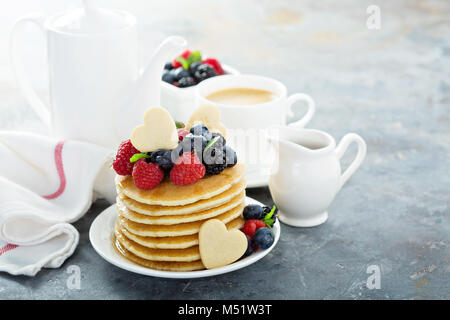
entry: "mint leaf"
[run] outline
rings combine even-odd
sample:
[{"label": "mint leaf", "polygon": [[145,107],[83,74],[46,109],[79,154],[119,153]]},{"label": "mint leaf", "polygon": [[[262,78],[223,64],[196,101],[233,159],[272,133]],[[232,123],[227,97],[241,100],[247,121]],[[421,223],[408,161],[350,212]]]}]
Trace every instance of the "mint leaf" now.
[{"label": "mint leaf", "polygon": [[272,217],[276,209],[276,206],[274,205],[271,210],[262,220],[267,226],[268,227],[271,229],[271,225],[275,222],[275,219],[272,219]]},{"label": "mint leaf", "polygon": [[269,213],[265,216],[263,220],[270,219],[271,219],[276,209],[276,206],[274,205]]},{"label": "mint leaf", "polygon": [[188,59],[189,67],[192,63],[197,62],[201,62],[202,58],[201,53],[198,51],[193,51],[188,57]]},{"label": "mint leaf", "polygon": [[266,225],[269,229],[272,229],[272,226],[271,228],[272,224],[276,221],[273,219],[267,219],[269,220],[264,220],[264,221]]},{"label": "mint leaf", "polygon": [[133,155],[130,159],[130,163],[131,163],[135,162],[143,158],[150,158],[150,156],[144,153],[137,153]]},{"label": "mint leaf", "polygon": [[177,121],[175,121],[176,128],[179,129],[184,128],[184,126],[181,122]]},{"label": "mint leaf", "polygon": [[206,148],[205,146],[205,150],[207,148],[217,141],[220,137],[221,136],[217,136],[215,137],[207,143]]},{"label": "mint leaf", "polygon": [[182,57],[177,57],[176,60],[182,64],[183,68],[188,69],[189,69],[189,65],[190,65],[188,61]]}]

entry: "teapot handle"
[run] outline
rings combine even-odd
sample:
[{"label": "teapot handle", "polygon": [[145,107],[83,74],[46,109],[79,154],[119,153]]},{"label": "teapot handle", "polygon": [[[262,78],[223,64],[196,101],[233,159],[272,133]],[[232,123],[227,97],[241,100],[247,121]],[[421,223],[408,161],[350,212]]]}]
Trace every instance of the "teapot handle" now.
[{"label": "teapot handle", "polygon": [[357,142],[358,148],[357,155],[353,161],[341,176],[340,189],[346,182],[354,173],[359,167],[363,161],[366,155],[367,147],[365,141],[358,135],[354,133],[349,133],[342,138],[337,147],[335,152],[340,160],[344,154],[349,146],[353,142]]},{"label": "teapot handle", "polygon": [[302,93],[297,93],[288,97],[287,102],[287,110],[288,114],[290,117],[294,116],[292,109],[293,104],[298,101],[304,101],[308,104],[308,109],[306,113],[301,119],[296,121],[289,124],[289,126],[302,128],[303,127],[310,121],[315,112],[315,103],[312,97],[306,94]]},{"label": "teapot handle", "polygon": [[19,54],[17,38],[19,33],[23,31],[23,27],[28,23],[32,23],[38,26],[41,31],[44,31],[43,27],[44,17],[40,14],[35,13],[23,17],[16,21],[12,29],[10,36],[10,57],[13,69],[20,88],[25,97],[30,105],[45,124],[49,127],[51,126],[51,114],[50,109],[40,98],[32,86],[31,82],[26,75],[24,65],[21,59],[23,57]]}]

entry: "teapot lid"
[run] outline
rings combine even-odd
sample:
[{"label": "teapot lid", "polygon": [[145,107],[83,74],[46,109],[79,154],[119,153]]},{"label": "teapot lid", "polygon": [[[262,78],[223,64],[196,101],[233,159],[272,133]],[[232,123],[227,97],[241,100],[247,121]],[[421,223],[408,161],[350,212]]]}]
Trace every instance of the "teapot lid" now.
[{"label": "teapot lid", "polygon": [[84,7],[73,9],[59,15],[51,21],[51,28],[60,32],[76,34],[101,34],[118,31],[135,23],[135,18],[130,14],[122,11],[95,7],[92,3],[92,1],[86,0],[83,1]]}]

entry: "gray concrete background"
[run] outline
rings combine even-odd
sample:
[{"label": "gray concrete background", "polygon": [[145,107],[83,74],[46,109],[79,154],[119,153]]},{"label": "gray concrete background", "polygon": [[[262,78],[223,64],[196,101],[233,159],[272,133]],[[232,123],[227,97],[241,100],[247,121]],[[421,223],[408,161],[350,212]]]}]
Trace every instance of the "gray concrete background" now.
[{"label": "gray concrete background", "polygon": [[[282,235],[279,244],[266,258],[247,268],[217,277],[192,280],[173,280],[144,277],[114,267],[98,256],[89,243],[88,234],[90,223],[108,205],[101,201],[95,202],[87,215],[75,224],[81,235],[80,245],[75,253],[60,269],[43,271],[33,278],[0,274],[0,299],[200,299],[334,299],[450,299],[450,225],[449,221],[450,187],[450,4],[446,1],[309,1],[230,0],[226,1],[113,1],[99,1],[98,3],[134,12],[142,23],[143,58],[147,57],[156,44],[169,34],[181,34],[188,38],[192,48],[197,48],[244,72],[271,76],[285,83],[290,93],[305,92],[313,96],[317,103],[317,113],[308,127],[329,131],[338,141],[346,132],[357,132],[368,142],[368,153],[364,164],[337,196],[329,210],[330,218],[326,224],[315,228],[297,229],[282,225]],[[0,128],[26,130],[45,133],[45,129],[24,101],[13,78],[7,55],[9,29],[16,18],[30,11],[56,12],[79,3],[75,1],[0,0]],[[30,36],[28,58],[30,70],[38,87],[45,84],[44,54],[40,48],[39,37]],[[381,290],[370,290],[366,287],[367,269],[371,264],[381,267]],[[368,30],[366,9],[372,3],[381,8],[381,30]],[[66,286],[69,265],[81,266],[81,290],[69,290]],[[267,187],[248,190],[248,195],[269,204],[271,200]],[[349,162],[355,150],[351,149],[345,163]]]}]

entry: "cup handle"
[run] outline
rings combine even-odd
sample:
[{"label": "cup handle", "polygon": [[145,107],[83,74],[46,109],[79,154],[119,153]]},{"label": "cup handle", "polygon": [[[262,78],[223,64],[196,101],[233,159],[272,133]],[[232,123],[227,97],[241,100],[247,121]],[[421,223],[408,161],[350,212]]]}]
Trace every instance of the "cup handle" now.
[{"label": "cup handle", "polygon": [[24,65],[22,60],[22,56],[19,52],[18,47],[18,37],[19,33],[23,32],[23,27],[28,23],[32,23],[38,26],[41,31],[44,32],[43,25],[44,17],[40,14],[35,13],[23,17],[16,21],[12,29],[10,36],[10,58],[14,72],[20,88],[25,97],[30,105],[45,124],[49,127],[51,126],[51,117],[50,108],[41,100],[32,86],[31,82],[26,75]]},{"label": "cup handle", "polygon": [[294,114],[292,108],[293,104],[298,101],[304,101],[308,104],[308,109],[306,113],[301,119],[296,121],[289,124],[289,126],[296,127],[304,127],[311,119],[315,112],[315,103],[312,97],[306,94],[302,93],[298,93],[291,95],[287,100],[287,110],[288,114],[291,118]]},{"label": "cup handle", "polygon": [[340,189],[360,166],[366,155],[367,147],[365,141],[358,135],[354,133],[349,133],[342,138],[337,147],[335,152],[340,160],[352,142],[357,142],[358,148],[357,155],[353,161],[341,176]]}]

